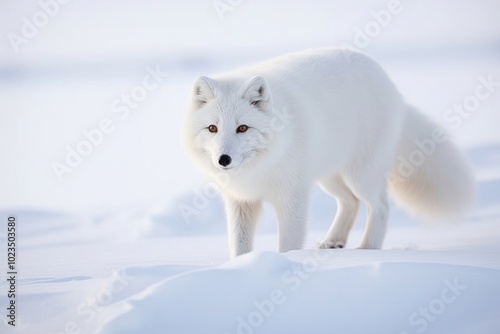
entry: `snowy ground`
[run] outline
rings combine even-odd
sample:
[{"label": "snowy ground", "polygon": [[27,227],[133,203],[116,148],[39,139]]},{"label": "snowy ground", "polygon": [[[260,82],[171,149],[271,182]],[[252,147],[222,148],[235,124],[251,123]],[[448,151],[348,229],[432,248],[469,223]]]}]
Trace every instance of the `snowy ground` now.
[{"label": "snowy ground", "polygon": [[[253,253],[229,261],[221,199],[199,195],[205,183],[179,146],[179,126],[192,78],[304,47],[352,43],[353,31],[371,19],[370,11],[386,8],[386,1],[353,3],[333,1],[317,6],[276,1],[264,12],[265,2],[244,2],[221,21],[209,2],[197,7],[186,3],[173,12],[171,3],[149,0],[141,6],[126,0],[119,9],[112,1],[87,5],[74,1],[62,8],[57,17],[16,55],[0,41],[0,105],[1,157],[7,157],[0,165],[0,259],[6,259],[6,224],[8,215],[17,215],[18,227],[17,327],[7,325],[7,282],[4,262],[0,263],[0,332],[38,334],[117,333],[246,333],[468,333],[500,333],[500,90],[499,86],[453,129],[443,118],[449,109],[473,95],[482,78],[500,80],[498,3],[494,1],[442,1],[431,8],[422,2],[404,2],[405,10],[364,50],[382,64],[408,101],[448,129],[469,158],[478,182],[478,202],[468,215],[448,223],[421,223],[393,205],[384,250],[356,250],[362,234],[364,214],[360,215],[345,250],[314,250],[315,243],[322,239],[335,212],[335,203],[318,190],[313,192],[309,232],[305,250],[276,254],[277,239],[273,213],[266,207]],[[60,183],[52,168],[52,162],[65,160],[68,146],[74,148],[85,138],[81,131],[95,128],[103,118],[111,118],[116,128]],[[111,107],[122,93],[129,93],[144,80],[148,66],[169,72],[165,80],[123,119]],[[9,5],[9,10],[0,11],[0,33],[19,30],[20,17],[37,10],[37,1]],[[181,216],[178,205],[196,206],[199,213],[187,220]],[[187,15],[196,17],[197,26],[182,26]],[[264,27],[275,27],[270,34],[264,34]],[[251,25],[257,17],[262,26]],[[203,32],[219,38],[206,38]],[[86,25],[91,14],[93,25]]]}]

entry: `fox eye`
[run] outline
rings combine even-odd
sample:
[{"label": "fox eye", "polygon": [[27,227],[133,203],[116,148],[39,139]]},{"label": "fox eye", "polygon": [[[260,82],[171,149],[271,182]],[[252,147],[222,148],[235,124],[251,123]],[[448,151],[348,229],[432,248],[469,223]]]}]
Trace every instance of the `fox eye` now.
[{"label": "fox eye", "polygon": [[218,130],[216,126],[214,125],[210,125],[209,127],[208,125],[208,130],[212,133],[217,133]]},{"label": "fox eye", "polygon": [[246,125],[241,125],[237,128],[236,132],[239,133],[243,133],[247,131],[248,130],[248,126]]}]

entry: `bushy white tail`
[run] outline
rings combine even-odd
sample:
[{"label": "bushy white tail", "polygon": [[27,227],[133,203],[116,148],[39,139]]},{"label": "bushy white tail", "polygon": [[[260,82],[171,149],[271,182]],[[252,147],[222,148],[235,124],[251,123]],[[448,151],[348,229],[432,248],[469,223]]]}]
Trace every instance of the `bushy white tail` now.
[{"label": "bushy white tail", "polygon": [[423,115],[412,108],[408,106],[404,126],[402,131],[397,160],[389,176],[389,190],[394,196],[397,202],[411,213],[415,215],[433,219],[442,219],[451,217],[462,213],[474,203],[475,197],[475,182],[472,174],[462,154],[448,138],[443,128],[429,120]]}]

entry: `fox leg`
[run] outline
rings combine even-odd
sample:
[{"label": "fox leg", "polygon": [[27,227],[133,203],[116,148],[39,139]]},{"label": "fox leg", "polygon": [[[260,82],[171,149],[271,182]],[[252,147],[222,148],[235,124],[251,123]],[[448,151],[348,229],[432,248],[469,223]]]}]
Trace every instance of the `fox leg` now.
[{"label": "fox leg", "polygon": [[258,218],[262,208],[262,201],[240,201],[227,197],[225,199],[225,204],[227,220],[228,238],[230,255],[233,257],[247,253],[252,250],[254,234]]},{"label": "fox leg", "polygon": [[318,246],[318,248],[326,249],[331,248],[341,248],[345,247],[349,233],[355,221],[359,208],[360,201],[352,192],[342,179],[340,175],[335,176],[323,181],[320,184],[323,189],[329,194],[335,197],[337,202],[337,212],[329,230],[325,238]]},{"label": "fox leg", "polygon": [[376,197],[365,200],[367,207],[367,217],[365,230],[362,242],[361,243],[360,248],[365,249],[379,249],[381,248],[386,234],[389,210],[388,200],[386,191],[384,190]]},{"label": "fox leg", "polygon": [[305,240],[307,223],[309,192],[307,191],[294,191],[292,190],[283,198],[273,203],[277,213],[279,233],[279,251],[282,252],[293,250],[301,249]]},{"label": "fox leg", "polygon": [[387,189],[387,182],[383,171],[372,170],[371,173],[367,173],[356,177],[349,177],[346,181],[355,196],[365,203],[367,211],[365,230],[361,244],[359,248],[366,249],[381,249],[384,240],[387,228],[389,213],[389,209]]}]

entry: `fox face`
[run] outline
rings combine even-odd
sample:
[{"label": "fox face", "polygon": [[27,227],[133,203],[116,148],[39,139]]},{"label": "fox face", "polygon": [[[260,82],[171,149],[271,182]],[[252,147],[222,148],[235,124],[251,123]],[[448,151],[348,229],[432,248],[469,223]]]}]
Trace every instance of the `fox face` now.
[{"label": "fox face", "polygon": [[268,84],[262,76],[255,76],[242,83],[216,81],[206,77],[200,77],[194,82],[190,108],[188,112],[185,126],[188,130],[186,134],[189,147],[200,164],[211,170],[235,170],[254,165],[260,156],[265,154],[270,141],[269,124],[272,117],[272,106],[270,90]]}]

